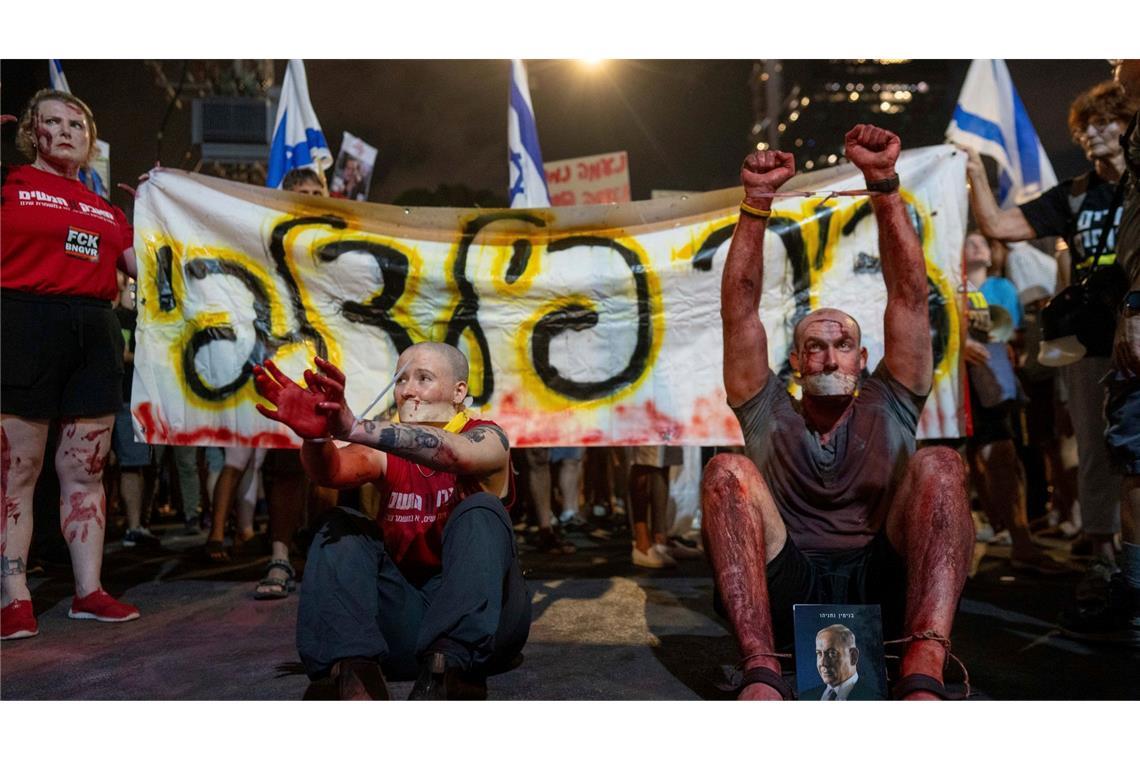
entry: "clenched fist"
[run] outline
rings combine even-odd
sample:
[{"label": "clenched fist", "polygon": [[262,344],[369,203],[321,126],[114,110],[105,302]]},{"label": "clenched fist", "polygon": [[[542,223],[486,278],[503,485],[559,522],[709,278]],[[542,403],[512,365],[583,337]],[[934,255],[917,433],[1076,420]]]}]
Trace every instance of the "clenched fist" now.
[{"label": "clenched fist", "polygon": [[897,135],[887,130],[866,124],[854,126],[845,136],[845,154],[848,160],[861,170],[866,180],[874,181],[891,178],[895,173],[895,164],[901,149],[901,143]]},{"label": "clenched fist", "polygon": [[774,192],[795,174],[794,159],[793,154],[777,151],[756,151],[747,156],[741,168],[741,179],[745,189],[745,203],[763,209],[769,209],[773,198],[763,195]]}]

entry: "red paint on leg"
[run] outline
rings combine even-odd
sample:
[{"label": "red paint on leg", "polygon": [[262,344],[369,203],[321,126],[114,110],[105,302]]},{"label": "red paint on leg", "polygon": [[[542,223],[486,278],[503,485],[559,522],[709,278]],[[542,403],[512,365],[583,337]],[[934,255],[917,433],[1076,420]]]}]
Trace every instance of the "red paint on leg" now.
[{"label": "red paint on leg", "polygon": [[88,457],[82,460],[87,474],[94,476],[101,476],[107,460],[106,454],[101,453],[101,441],[95,443],[95,447]]},{"label": "red paint on leg", "polygon": [[0,555],[6,551],[7,526],[10,518],[14,525],[17,524],[20,516],[19,501],[8,493],[9,476],[12,462],[11,449],[7,435],[0,430],[0,480],[0,524],[3,528],[4,539],[0,544]]},{"label": "red paint on leg", "polygon": [[93,520],[99,528],[104,528],[104,518],[105,502],[103,498],[87,501],[83,493],[73,493],[70,497],[70,510],[62,525],[62,530],[65,534],[69,543],[73,543],[78,537],[81,542],[87,541],[89,523]]},{"label": "red paint on leg", "polygon": [[[750,490],[748,478],[761,478],[749,461],[735,455],[718,455],[707,467],[701,486],[704,539],[716,576],[719,593],[732,623],[745,668],[766,667],[779,674],[780,666],[776,659],[767,655],[774,651],[774,639],[766,578],[764,524],[760,507],[753,503],[754,491],[765,494],[760,498],[770,498],[762,481]],[[743,699],[775,699],[779,695],[769,686],[758,684],[747,687],[739,696]]]},{"label": "red paint on leg", "polygon": [[110,431],[110,427],[103,427],[88,433],[82,437],[83,440],[90,441],[94,441]]},{"label": "red paint on leg", "polygon": [[[907,634],[931,632],[949,640],[959,598],[967,576],[972,556],[974,533],[965,486],[964,464],[954,451],[940,447],[920,450],[912,459],[903,485],[899,490],[891,510],[901,510],[903,542],[902,552],[907,562],[907,602],[905,625]],[[921,673],[941,681],[947,652],[939,642],[921,639],[907,645],[901,665],[902,675]]]}]

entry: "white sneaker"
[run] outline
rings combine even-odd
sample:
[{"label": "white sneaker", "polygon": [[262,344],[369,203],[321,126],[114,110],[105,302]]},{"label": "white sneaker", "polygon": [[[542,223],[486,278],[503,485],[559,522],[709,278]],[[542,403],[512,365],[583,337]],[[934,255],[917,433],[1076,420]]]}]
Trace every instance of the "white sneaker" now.
[{"label": "white sneaker", "polygon": [[659,553],[665,554],[676,560],[684,560],[699,559],[704,556],[702,551],[698,548],[689,547],[678,541],[671,540],[666,544],[655,544],[654,547]]},{"label": "white sneaker", "polygon": [[676,567],[677,563],[671,556],[662,553],[658,551],[656,546],[651,546],[647,552],[641,552],[634,546],[631,553],[631,560],[635,566],[657,569]]},{"label": "white sneaker", "polygon": [[1064,538],[1069,539],[1076,537],[1080,532],[1080,526],[1072,521],[1067,520],[1063,521],[1057,526]]},{"label": "white sneaker", "polygon": [[1007,530],[1002,530],[991,537],[987,543],[990,545],[999,546],[1012,546],[1012,538],[1010,532]]}]

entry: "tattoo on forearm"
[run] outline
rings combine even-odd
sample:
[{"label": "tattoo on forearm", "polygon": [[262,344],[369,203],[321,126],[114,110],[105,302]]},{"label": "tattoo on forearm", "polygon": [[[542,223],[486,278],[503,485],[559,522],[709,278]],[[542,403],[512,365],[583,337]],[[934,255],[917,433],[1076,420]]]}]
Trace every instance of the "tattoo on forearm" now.
[{"label": "tattoo on forearm", "polygon": [[23,560],[18,557],[14,558],[10,558],[6,556],[0,556],[0,575],[5,577],[25,574],[25,565]]}]

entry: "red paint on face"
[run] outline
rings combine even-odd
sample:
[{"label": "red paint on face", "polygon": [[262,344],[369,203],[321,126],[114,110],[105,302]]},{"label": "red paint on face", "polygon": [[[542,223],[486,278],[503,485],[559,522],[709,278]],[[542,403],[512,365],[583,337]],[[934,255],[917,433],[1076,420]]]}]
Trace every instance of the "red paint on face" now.
[{"label": "red paint on face", "polygon": [[101,495],[95,501],[85,502],[83,493],[73,493],[70,497],[70,511],[62,526],[62,531],[70,544],[78,538],[83,544],[87,540],[90,523],[93,519],[101,530],[104,526],[104,517],[105,503]]},{"label": "red paint on face", "polygon": [[805,376],[822,373],[839,372],[851,376],[857,376],[861,370],[861,355],[859,338],[846,322],[820,316],[803,327],[798,353],[800,360],[800,372]]}]

